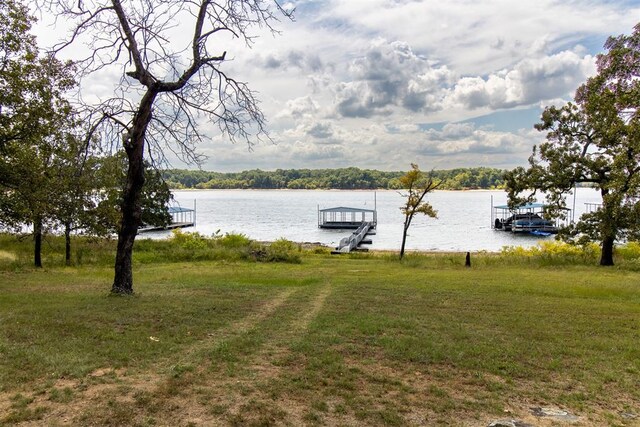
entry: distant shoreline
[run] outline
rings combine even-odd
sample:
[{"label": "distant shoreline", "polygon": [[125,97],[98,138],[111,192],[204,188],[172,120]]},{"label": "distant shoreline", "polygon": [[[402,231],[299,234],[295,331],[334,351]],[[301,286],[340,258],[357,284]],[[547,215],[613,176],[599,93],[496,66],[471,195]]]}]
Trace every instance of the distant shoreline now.
[{"label": "distant shoreline", "polygon": [[[287,192],[364,192],[401,192],[406,190],[400,189],[323,189],[295,189],[283,188],[275,189],[253,188],[221,188],[209,189],[187,188],[170,188],[170,191],[183,191],[187,192],[200,191],[205,191],[210,192],[217,191],[257,191],[264,192],[268,191]],[[433,191],[435,192],[481,192],[506,191],[501,188],[496,188],[494,189],[439,189]]]}]

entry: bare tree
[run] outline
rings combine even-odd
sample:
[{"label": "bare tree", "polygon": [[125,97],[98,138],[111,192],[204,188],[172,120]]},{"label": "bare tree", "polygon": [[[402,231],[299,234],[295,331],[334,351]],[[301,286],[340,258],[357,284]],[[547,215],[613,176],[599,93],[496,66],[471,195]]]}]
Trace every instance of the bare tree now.
[{"label": "bare tree", "polygon": [[[204,0],[140,0],[132,1],[110,0],[42,0],[41,4],[47,9],[72,22],[73,27],[66,40],[54,49],[58,52],[73,44],[85,42],[89,53],[76,61],[85,74],[116,67],[122,75],[119,82],[120,95],[91,107],[91,133],[101,132],[108,141],[121,140],[128,159],[127,179],[121,206],[122,221],[119,233],[112,293],[128,294],[133,293],[132,250],[140,220],[140,195],[144,180],[143,168],[145,151],[162,157],[163,150],[168,148],[188,161],[197,162],[199,158],[195,149],[204,137],[197,127],[199,115],[218,125],[220,131],[233,142],[240,140],[250,144],[269,137],[265,127],[265,119],[254,94],[245,83],[232,78],[222,69],[228,54],[218,46],[235,38],[250,46],[254,36],[251,31],[261,27],[275,33],[273,25],[281,15],[291,19],[291,12],[284,11],[275,0],[228,0],[223,2]],[[185,40],[183,28],[189,28],[190,36]]]}]

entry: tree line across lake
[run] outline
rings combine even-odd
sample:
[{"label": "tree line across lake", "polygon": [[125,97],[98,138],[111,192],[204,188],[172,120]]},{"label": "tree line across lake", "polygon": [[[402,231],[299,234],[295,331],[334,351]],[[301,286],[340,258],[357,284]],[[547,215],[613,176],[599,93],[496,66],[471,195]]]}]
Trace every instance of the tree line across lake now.
[{"label": "tree line across lake", "polygon": [[[407,172],[397,171],[389,172],[351,167],[339,169],[278,169],[274,171],[265,171],[257,169],[240,172],[226,173],[197,170],[174,169],[163,171],[163,176],[170,188],[177,189],[343,189],[347,190],[362,189],[402,189],[400,178]],[[443,183],[437,188],[449,190],[504,188],[504,170],[484,167],[475,168],[459,168],[448,170],[431,170],[431,177]]]}]

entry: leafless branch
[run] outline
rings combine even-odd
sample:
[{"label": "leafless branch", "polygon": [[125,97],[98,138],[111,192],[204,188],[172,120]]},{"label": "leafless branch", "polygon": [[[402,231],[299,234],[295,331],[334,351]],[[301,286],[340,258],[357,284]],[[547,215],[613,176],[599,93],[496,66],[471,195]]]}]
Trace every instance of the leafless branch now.
[{"label": "leafless branch", "polygon": [[[118,67],[122,70],[118,90],[120,95],[90,107],[95,121],[91,124],[88,139],[100,133],[103,143],[114,144],[120,140],[119,134],[128,129],[136,113],[138,101],[146,91],[155,91],[158,95],[153,111],[146,140],[153,145],[154,156],[162,156],[163,148],[190,161],[200,161],[202,157],[195,153],[198,144],[208,138],[197,129],[201,119],[217,124],[219,131],[231,141],[243,141],[249,145],[261,140],[270,140],[256,94],[250,90],[247,84],[229,76],[224,68],[228,51],[220,50],[215,54],[213,48],[220,34],[226,33],[250,46],[254,39],[251,28],[266,28],[273,33],[278,33],[273,24],[278,21],[278,15],[293,19],[292,11],[285,11],[277,1],[257,0],[220,2],[211,0],[166,1],[144,0],[137,2],[118,0],[40,0],[39,6],[73,22],[73,27],[66,39],[54,47],[54,52],[60,52],[73,44],[84,43],[88,49],[86,56],[77,59],[82,77],[103,69]],[[183,26],[188,20],[192,21],[192,33],[190,40],[180,39],[178,25]]]}]

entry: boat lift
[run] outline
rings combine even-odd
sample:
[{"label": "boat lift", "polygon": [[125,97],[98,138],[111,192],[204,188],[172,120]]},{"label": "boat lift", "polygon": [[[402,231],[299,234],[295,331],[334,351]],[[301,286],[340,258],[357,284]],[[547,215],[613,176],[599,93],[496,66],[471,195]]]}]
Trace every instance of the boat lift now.
[{"label": "boat lift", "polygon": [[511,232],[515,234],[531,234],[539,236],[547,236],[558,233],[559,228],[563,225],[559,220],[552,221],[544,218],[546,205],[541,203],[530,203],[513,208],[506,205],[493,205],[493,200],[492,198],[491,227],[495,230]]}]

